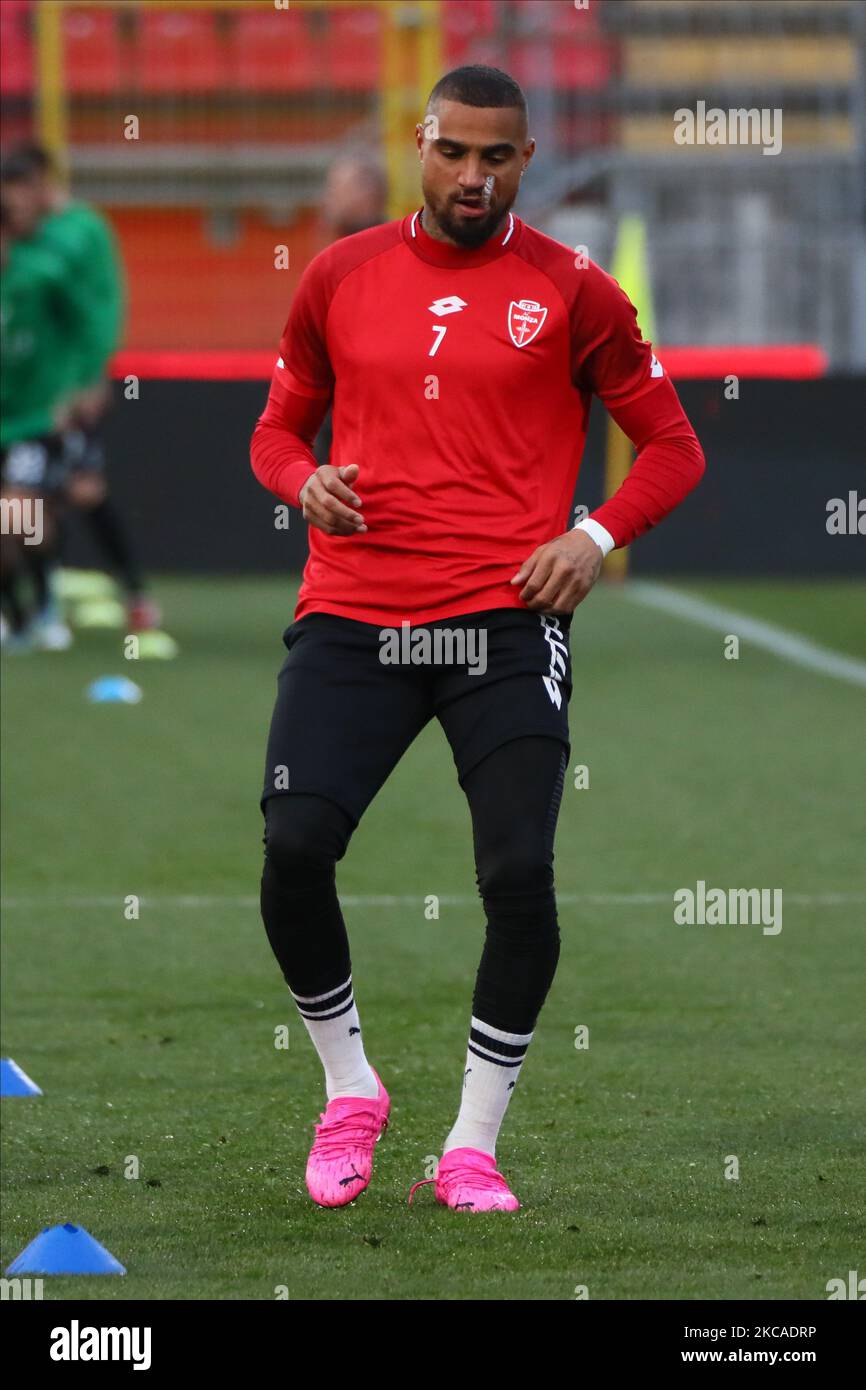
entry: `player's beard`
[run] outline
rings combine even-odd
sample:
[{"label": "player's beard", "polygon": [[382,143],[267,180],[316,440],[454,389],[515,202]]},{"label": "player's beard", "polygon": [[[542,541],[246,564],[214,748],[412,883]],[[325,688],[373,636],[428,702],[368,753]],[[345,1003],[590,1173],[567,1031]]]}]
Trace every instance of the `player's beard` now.
[{"label": "player's beard", "polygon": [[460,219],[460,214],[453,210],[454,200],[444,204],[439,203],[433,204],[428,197],[427,201],[432,210],[436,222],[441,232],[465,249],[476,249],[485,243],[495,231],[510,209],[514,199],[506,203],[498,202],[490,207],[486,216],[466,221]]}]

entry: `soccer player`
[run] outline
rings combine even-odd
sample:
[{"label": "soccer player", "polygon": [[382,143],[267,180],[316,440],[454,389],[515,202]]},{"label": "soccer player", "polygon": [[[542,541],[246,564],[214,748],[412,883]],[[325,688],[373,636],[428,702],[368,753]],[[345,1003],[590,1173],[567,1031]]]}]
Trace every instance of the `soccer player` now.
[{"label": "soccer player", "polygon": [[15,234],[39,244],[61,261],[76,292],[80,311],[62,348],[64,369],[70,378],[69,423],[65,439],[67,474],[64,491],[66,500],[86,517],[94,539],[125,589],[129,628],[136,631],[156,627],[161,614],[145,591],[144,581],[118,511],[108,492],[100,424],[111,400],[106,368],[120,338],[124,298],[121,268],[115,240],[109,224],[97,210],[69,196],[56,178],[47,152],[39,144],[25,143],[9,151],[2,162],[2,191]]},{"label": "soccer player", "polygon": [[[73,639],[54,602],[50,584],[57,538],[58,498],[66,473],[62,430],[68,422],[68,381],[62,370],[65,346],[77,318],[77,300],[61,262],[46,249],[13,237],[6,205],[0,205],[0,346],[3,369],[0,375],[0,488],[6,516],[28,516],[27,536],[10,526],[0,551],[0,598],[3,646],[11,651],[65,650]],[[23,590],[32,589],[32,602],[26,603]]]},{"label": "soccer player", "polygon": [[[291,306],[267,403],[253,434],[251,463],[259,480],[309,521],[310,553],[278,683],[262,796],[266,845],[260,904],[269,940],[323,1066],[327,1101],[307,1163],[307,1190],[323,1206],[342,1206],[369,1184],[374,1146],[388,1121],[390,1097],[365,1052],[334,871],[362,814],[418,732],[435,715],[447,737],[471,813],[478,882],[486,918],[486,938],[475,984],[458,1114],[445,1139],[434,1188],[437,1201],[463,1211],[514,1210],[521,1205],[496,1165],[497,1138],[557,965],[559,938],[553,876],[553,840],[569,752],[567,706],[572,684],[569,638],[573,610],[589,594],[610,548],[629,544],[679,504],[703,474],[703,454],[669,380],[637,327],[635,310],[613,279],[516,217],[511,208],[534,151],[523,93],[511,76],[490,67],[468,65],[439,80],[417,132],[424,205],[410,215],[337,242],[309,263]],[[637,447],[636,461],[619,491],[573,530],[566,529],[594,393]],[[309,444],[333,397],[333,464],[317,466]]]}]

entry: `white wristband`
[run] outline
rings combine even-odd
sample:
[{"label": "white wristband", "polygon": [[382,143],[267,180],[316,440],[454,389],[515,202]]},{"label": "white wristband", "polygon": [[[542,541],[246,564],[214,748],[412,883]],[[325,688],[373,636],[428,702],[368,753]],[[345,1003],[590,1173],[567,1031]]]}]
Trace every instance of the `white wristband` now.
[{"label": "white wristband", "polygon": [[604,557],[615,548],[615,542],[613,537],[602,525],[591,518],[586,518],[577,524],[573,529],[578,529],[586,532],[602,551]]}]

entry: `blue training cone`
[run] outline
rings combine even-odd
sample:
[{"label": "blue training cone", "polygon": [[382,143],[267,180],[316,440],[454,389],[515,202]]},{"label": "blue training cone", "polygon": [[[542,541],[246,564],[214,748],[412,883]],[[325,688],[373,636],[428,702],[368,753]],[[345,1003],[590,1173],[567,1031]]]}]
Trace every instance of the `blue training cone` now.
[{"label": "blue training cone", "polygon": [[0,1097],[17,1097],[44,1094],[37,1084],[10,1058],[0,1059]]},{"label": "blue training cone", "polygon": [[44,1229],[5,1270],[6,1275],[32,1274],[49,1275],[86,1275],[125,1274],[126,1270],[110,1253],[83,1228],[68,1223]]},{"label": "blue training cone", "polygon": [[103,676],[92,682],[88,688],[86,694],[88,701],[92,703],[112,703],[117,702],[131,704],[136,704],[142,700],[142,691],[135,683],[123,676]]}]

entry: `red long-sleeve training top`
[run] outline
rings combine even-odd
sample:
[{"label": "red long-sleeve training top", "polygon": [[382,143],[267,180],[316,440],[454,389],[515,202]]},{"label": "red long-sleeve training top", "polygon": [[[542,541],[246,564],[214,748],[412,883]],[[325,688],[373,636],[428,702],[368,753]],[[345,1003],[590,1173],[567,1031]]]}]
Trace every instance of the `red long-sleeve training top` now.
[{"label": "red long-sleeve training top", "polygon": [[511,578],[536,547],[569,529],[569,511],[585,443],[591,397],[595,393],[639,451],[631,470],[616,494],[590,514],[623,546],[653,526],[685,498],[704,472],[703,453],[670,381],[638,329],[635,309],[613,278],[510,213],[503,227],[479,249],[467,250],[428,237],[417,213],[337,241],[314,258],[301,278],[283,335],[267,403],[253,433],[251,457],[257,479],[282,500],[298,507],[298,490],[317,466],[311,446],[329,404],[333,403],[332,465],[360,467],[355,487],[368,531],[336,537],[310,527],[310,550],[295,616],[318,610],[381,625],[424,622],[497,607],[524,607]]}]

